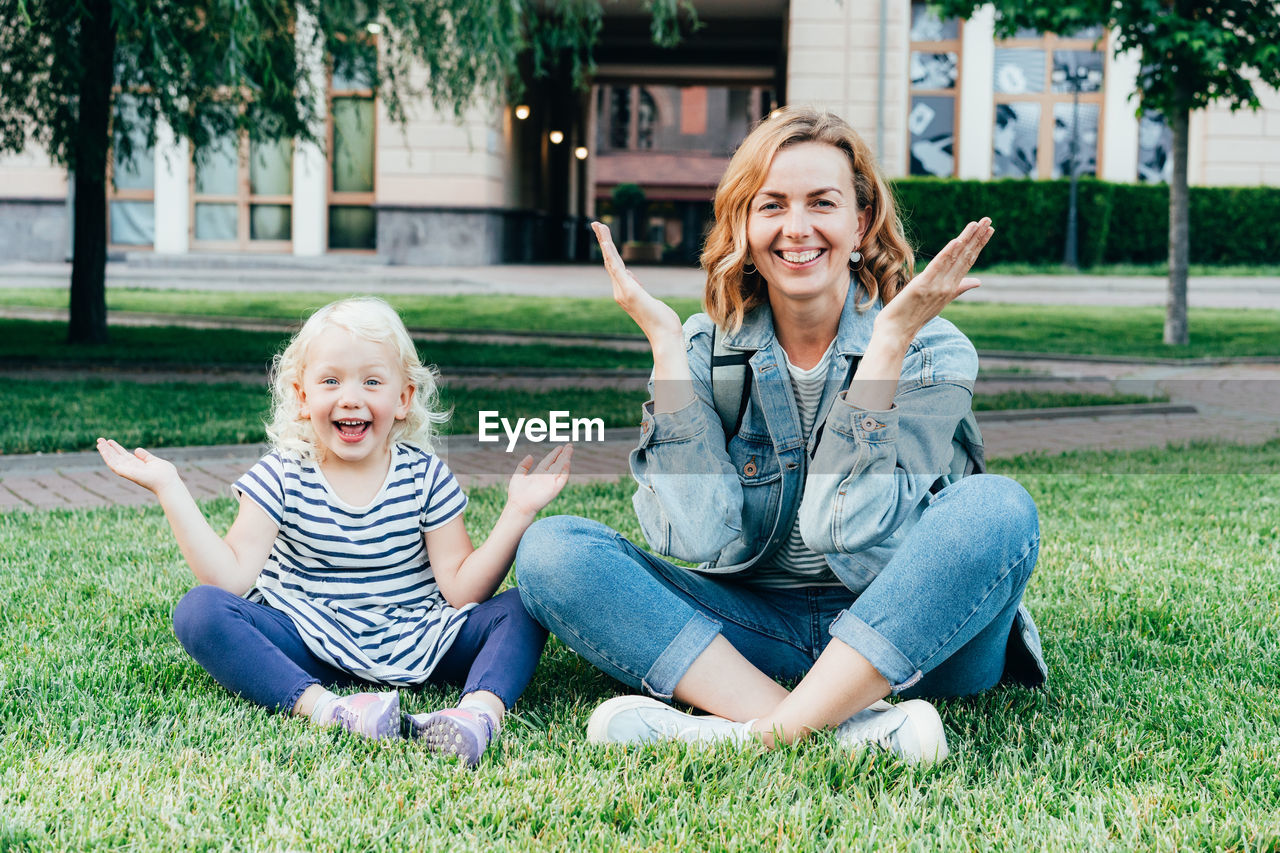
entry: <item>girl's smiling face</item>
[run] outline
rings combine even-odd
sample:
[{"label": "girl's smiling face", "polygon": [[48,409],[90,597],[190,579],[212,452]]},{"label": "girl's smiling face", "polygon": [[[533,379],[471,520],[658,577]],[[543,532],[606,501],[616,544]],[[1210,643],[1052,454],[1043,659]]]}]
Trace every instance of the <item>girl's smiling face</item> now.
[{"label": "girl's smiling face", "polygon": [[300,405],[300,416],[310,420],[322,464],[382,465],[388,457],[390,433],[396,421],[406,416],[416,388],[405,381],[403,369],[393,348],[384,343],[367,339],[335,325],[324,331],[307,349],[301,385],[295,386]]},{"label": "girl's smiling face", "polygon": [[767,283],[771,302],[781,297],[806,301],[823,296],[843,304],[850,278],[849,255],[860,244],[869,214],[859,206],[848,156],[837,147],[819,142],[805,142],[782,148],[774,157],[762,189],[753,197],[747,221],[747,241],[751,260]]}]

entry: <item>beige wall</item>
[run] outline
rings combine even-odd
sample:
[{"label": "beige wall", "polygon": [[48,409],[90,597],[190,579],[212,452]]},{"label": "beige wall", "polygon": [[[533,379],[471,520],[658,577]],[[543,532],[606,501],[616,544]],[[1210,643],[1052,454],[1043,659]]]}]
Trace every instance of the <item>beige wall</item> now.
[{"label": "beige wall", "polygon": [[[474,207],[500,207],[507,206],[512,184],[507,164],[512,159],[504,109],[486,107],[469,109],[459,122],[451,113],[442,113],[425,101],[411,108],[408,123],[402,127],[391,119],[380,105],[377,133],[376,202],[383,205]],[[422,88],[423,80],[414,80],[415,88]]]},{"label": "beige wall", "polygon": [[43,151],[29,149],[21,154],[13,155],[0,154],[0,198],[41,199],[65,199],[67,194],[67,172],[63,167],[53,164]]},{"label": "beige wall", "polygon": [[1191,184],[1248,186],[1262,184],[1280,186],[1280,91],[1259,85],[1256,89],[1262,106],[1257,112],[1245,109],[1233,113],[1223,106],[1215,105],[1192,115],[1190,128],[1189,179]]},{"label": "beige wall", "polygon": [[[787,102],[794,105],[807,104],[831,110],[848,120],[874,150],[877,142],[880,54],[880,0],[791,0],[787,50]],[[886,57],[884,150],[876,152],[882,167],[892,176],[906,173],[906,141],[908,41],[910,3],[905,0],[888,0]]]}]

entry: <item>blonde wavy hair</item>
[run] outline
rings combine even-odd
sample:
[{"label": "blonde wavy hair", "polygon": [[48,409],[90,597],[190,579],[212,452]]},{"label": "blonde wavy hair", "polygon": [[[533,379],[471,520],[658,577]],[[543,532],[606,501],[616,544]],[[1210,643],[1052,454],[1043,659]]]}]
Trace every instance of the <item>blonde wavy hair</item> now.
[{"label": "blonde wavy hair", "polygon": [[374,297],[355,297],[332,302],[312,314],[282,352],[275,355],[271,372],[272,416],[266,432],[275,450],[297,453],[304,459],[317,459],[316,438],[310,420],[300,417],[301,403],[297,391],[303,380],[310,345],[329,330],[340,328],[367,340],[385,344],[395,352],[401,367],[403,380],[415,388],[406,417],[393,425],[389,438],[391,442],[403,441],[415,444],[430,452],[437,425],[447,420],[450,413],[439,411],[438,373],[434,367],[424,365],[402,320],[389,303]]},{"label": "blonde wavy hair", "polygon": [[844,120],[831,113],[805,107],[785,107],[758,123],[734,154],[718,186],[714,202],[714,223],[700,258],[707,275],[703,307],[717,325],[732,332],[739,329],[746,314],[767,300],[767,283],[757,270],[747,274],[743,268],[749,255],[747,225],[752,200],[762,188],[775,155],[783,148],[807,142],[819,142],[839,148],[849,159],[859,209],[870,208],[869,224],[858,248],[864,257],[861,268],[853,273],[867,297],[855,306],[864,311],[879,298],[888,303],[914,275],[915,254],[907,241],[889,187],[865,142]]}]

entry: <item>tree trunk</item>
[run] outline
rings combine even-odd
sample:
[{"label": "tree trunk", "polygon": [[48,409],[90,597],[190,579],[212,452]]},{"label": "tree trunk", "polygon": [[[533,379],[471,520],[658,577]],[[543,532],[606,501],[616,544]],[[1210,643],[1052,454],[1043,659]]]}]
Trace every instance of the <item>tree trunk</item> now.
[{"label": "tree trunk", "polygon": [[1168,252],[1169,276],[1163,341],[1166,345],[1185,346],[1189,343],[1187,316],[1187,292],[1189,249],[1188,139],[1189,133],[1189,110],[1184,108],[1171,116],[1173,135],[1173,157],[1172,180],[1169,190],[1169,227]]},{"label": "tree trunk", "polygon": [[68,343],[104,343],[108,336],[105,295],[105,273],[107,234],[107,163],[116,35],[109,0],[88,0],[82,7],[79,51],[81,67],[76,138],[74,145],[74,234],[68,334]]}]

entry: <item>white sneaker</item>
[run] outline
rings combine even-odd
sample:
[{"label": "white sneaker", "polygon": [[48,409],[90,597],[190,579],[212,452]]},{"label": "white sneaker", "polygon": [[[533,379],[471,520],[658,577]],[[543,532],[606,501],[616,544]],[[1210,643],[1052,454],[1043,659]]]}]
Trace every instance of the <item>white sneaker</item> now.
[{"label": "white sneaker", "polygon": [[898,756],[908,763],[929,764],[942,761],[949,753],[945,734],[939,714],[928,701],[913,699],[894,704],[879,701],[849,718],[835,729],[837,743],[848,749],[859,749],[869,745],[877,745]]},{"label": "white sneaker", "polygon": [[588,721],[587,741],[594,744],[621,743],[648,743],[670,740],[692,743],[711,743],[719,741],[746,742],[749,738],[749,723],[739,723],[713,716],[697,716],[681,712],[653,698],[635,695],[612,698],[601,704],[592,714]]}]

